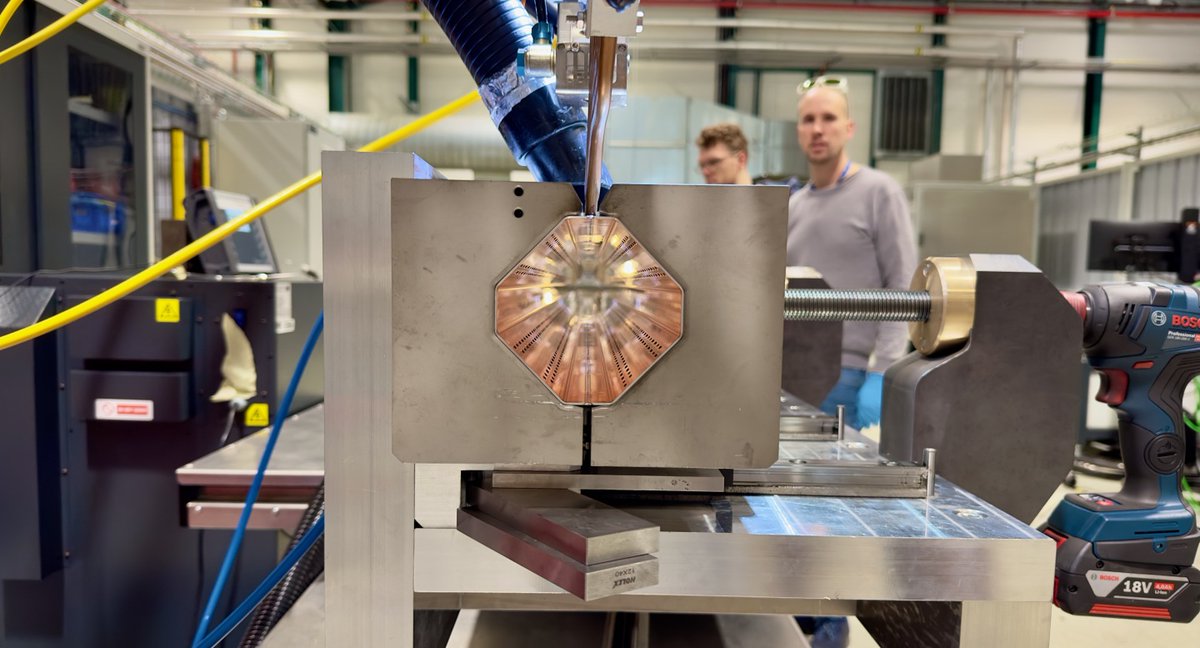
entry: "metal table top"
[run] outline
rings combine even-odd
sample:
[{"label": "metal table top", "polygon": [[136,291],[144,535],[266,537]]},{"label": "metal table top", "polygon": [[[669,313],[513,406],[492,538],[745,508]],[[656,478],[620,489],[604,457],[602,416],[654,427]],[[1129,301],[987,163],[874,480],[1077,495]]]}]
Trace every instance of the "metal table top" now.
[{"label": "metal table top", "polygon": [[[595,492],[590,495],[660,525],[659,585],[585,603],[453,529],[453,516],[427,513],[416,533],[415,591],[418,608],[573,609],[801,614],[854,614],[858,601],[933,601],[1046,602],[1051,591],[1055,546],[1049,538],[947,480],[939,479],[932,499],[769,495],[667,496],[667,501],[617,496]],[[876,443],[850,429],[843,441],[782,441],[780,462],[837,460],[879,462]],[[457,470],[438,470],[418,477],[418,509],[456,507],[457,498],[439,496],[442,491],[457,491]]]},{"label": "metal table top", "polygon": [[708,504],[672,503],[666,506],[622,504],[621,508],[658,524],[664,532],[703,531],[715,533],[804,537],[939,538],[1045,540],[1045,536],[948,481],[940,480],[934,499],[894,498],[867,498],[755,495],[729,495]]},{"label": "metal table top", "polygon": [[[660,585],[586,604],[456,531],[452,523],[459,485],[458,469],[445,465],[418,486],[418,511],[423,500],[448,515],[426,516],[416,533],[415,588],[419,608],[613,609],[848,614],[859,600],[996,601],[1045,601],[1053,575],[1054,542],[951,482],[939,478],[934,499],[862,498],[766,495],[729,495],[670,502],[633,500],[609,502],[661,526]],[[318,406],[287,421],[265,484],[279,486],[318,486],[323,474],[323,411]],[[261,455],[266,429],[177,470],[179,483],[204,486],[248,484]],[[879,461],[875,443],[850,429],[843,441],[782,441],[779,460],[821,460]],[[452,496],[438,499],[444,489]]]},{"label": "metal table top", "polygon": [[[264,486],[319,486],[324,476],[324,404],[320,404],[288,418],[277,442],[272,459],[264,478]],[[178,484],[191,486],[248,486],[256,471],[270,428],[264,428],[195,461],[184,465],[176,471]],[[789,394],[781,392],[781,417],[819,418],[823,416],[818,410]],[[794,457],[810,458],[799,454],[785,456],[781,452],[781,460]]]},{"label": "metal table top", "polygon": [[[286,419],[274,450],[272,459],[264,478],[263,487],[319,487],[324,477],[324,409],[322,403]],[[258,467],[270,430],[264,428],[176,470],[178,484],[186,486],[249,486]]]},{"label": "metal table top", "polygon": [[932,500],[778,496],[724,496],[708,502],[655,504],[621,503],[621,508],[662,526],[659,585],[585,604],[453,529],[418,529],[416,535],[415,591],[419,608],[588,609],[667,611],[852,614],[857,601],[1046,601],[1053,581],[1054,545],[1050,539],[947,481],[940,480]]}]

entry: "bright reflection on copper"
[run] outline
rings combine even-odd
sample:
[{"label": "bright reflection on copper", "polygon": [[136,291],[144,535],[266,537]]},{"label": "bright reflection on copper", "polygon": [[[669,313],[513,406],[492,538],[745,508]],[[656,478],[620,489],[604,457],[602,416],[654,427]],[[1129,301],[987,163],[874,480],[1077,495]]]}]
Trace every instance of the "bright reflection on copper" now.
[{"label": "bright reflection on copper", "polygon": [[567,405],[612,404],[680,339],[682,333],[683,289],[618,220],[611,217],[566,217],[498,283],[496,294],[496,332],[500,339]]}]

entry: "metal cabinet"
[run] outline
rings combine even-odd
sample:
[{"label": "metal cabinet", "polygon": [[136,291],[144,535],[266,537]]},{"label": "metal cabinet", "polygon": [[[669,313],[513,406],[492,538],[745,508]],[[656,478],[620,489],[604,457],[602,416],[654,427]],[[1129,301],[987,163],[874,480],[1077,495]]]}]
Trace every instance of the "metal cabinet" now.
[{"label": "metal cabinet", "polygon": [[[59,268],[125,268],[145,265],[149,255],[147,134],[148,64],[144,57],[77,24],[0,69],[0,112],[6,116],[0,128],[0,259],[0,270],[14,272]],[[15,15],[0,44],[9,45],[56,20],[60,14],[31,2]]]}]

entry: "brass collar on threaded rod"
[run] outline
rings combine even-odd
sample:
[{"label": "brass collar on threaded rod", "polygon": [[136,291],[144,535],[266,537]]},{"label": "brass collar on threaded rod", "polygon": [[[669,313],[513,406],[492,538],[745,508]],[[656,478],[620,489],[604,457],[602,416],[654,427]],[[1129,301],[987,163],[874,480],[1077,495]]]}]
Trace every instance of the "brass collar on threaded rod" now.
[{"label": "brass collar on threaded rod", "polygon": [[974,324],[976,272],[968,257],[932,257],[925,260],[914,275],[910,291],[888,290],[849,290],[815,289],[784,290],[784,319],[790,321],[909,321],[909,335],[916,349],[926,356],[959,346],[967,341]]},{"label": "brass collar on threaded rod", "polygon": [[923,322],[911,322],[909,326],[910,338],[918,351],[927,356],[966,343],[974,324],[976,273],[969,257],[930,257],[923,262],[916,272],[910,285],[911,290],[923,290],[929,293],[931,300],[930,316]]}]

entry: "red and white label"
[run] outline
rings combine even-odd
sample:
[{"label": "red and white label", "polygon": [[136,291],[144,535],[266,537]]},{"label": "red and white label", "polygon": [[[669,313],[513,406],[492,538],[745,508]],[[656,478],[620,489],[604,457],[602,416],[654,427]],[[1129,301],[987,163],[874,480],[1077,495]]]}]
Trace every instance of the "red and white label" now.
[{"label": "red and white label", "polygon": [[96,399],[94,403],[94,419],[99,420],[150,421],[154,420],[154,402],[150,400],[116,399]]}]

